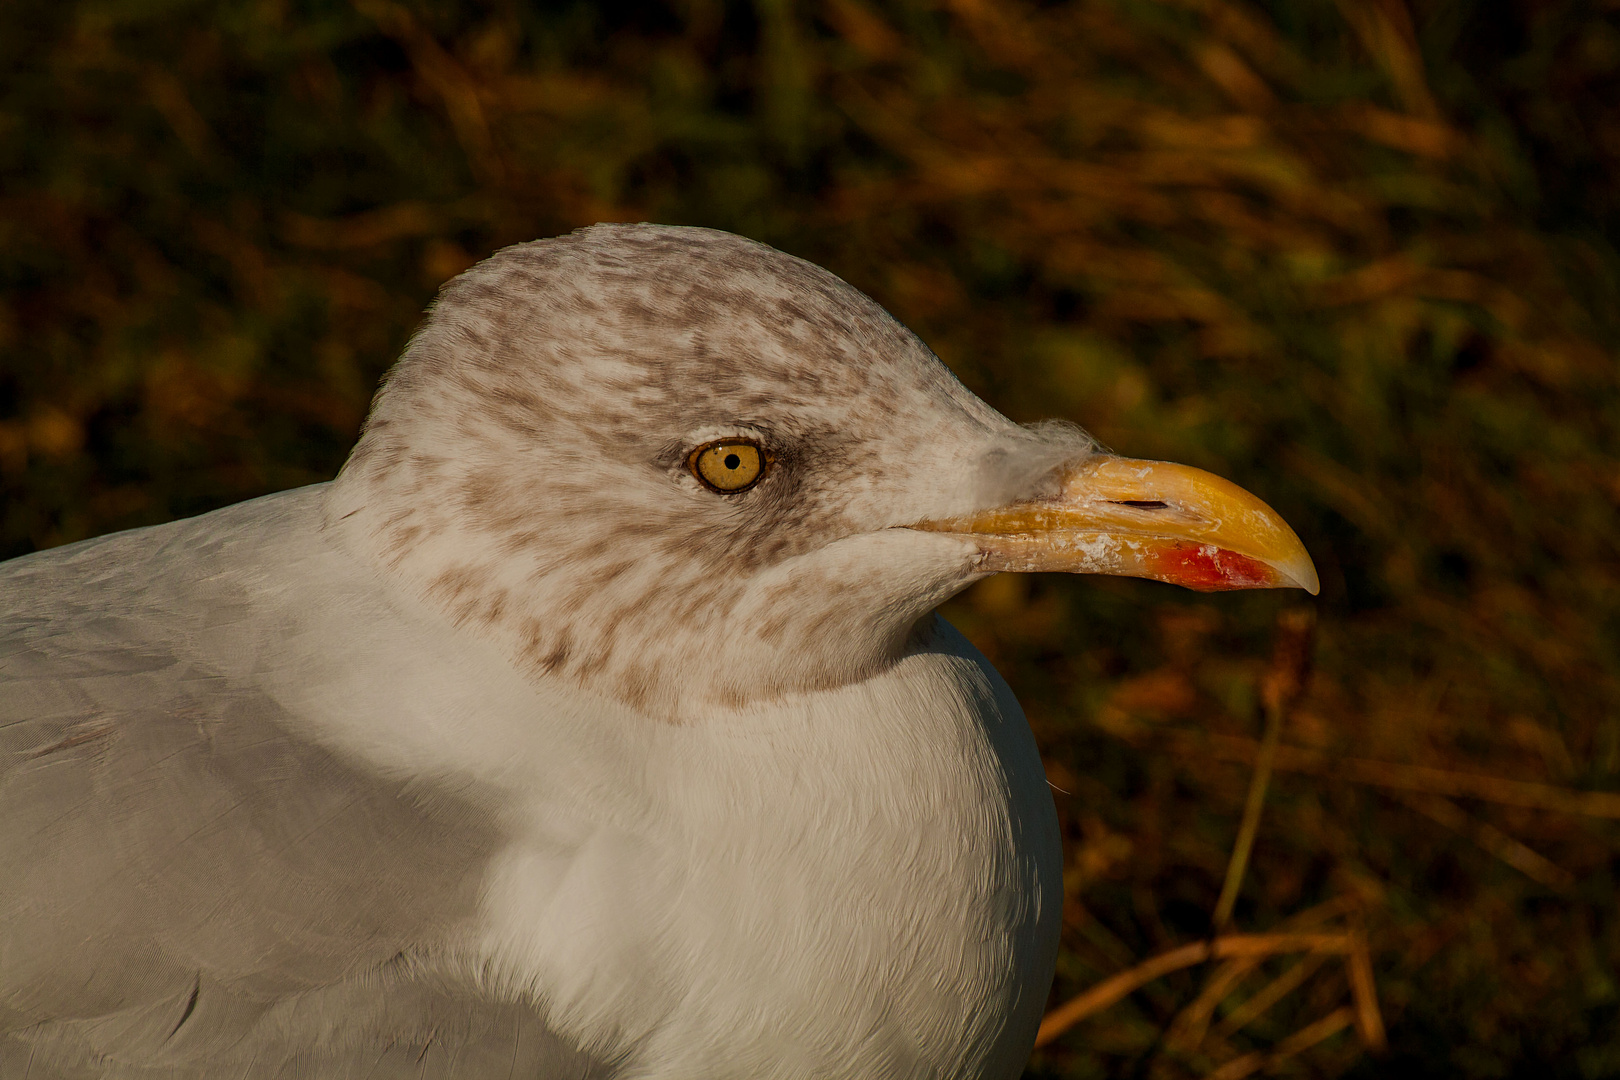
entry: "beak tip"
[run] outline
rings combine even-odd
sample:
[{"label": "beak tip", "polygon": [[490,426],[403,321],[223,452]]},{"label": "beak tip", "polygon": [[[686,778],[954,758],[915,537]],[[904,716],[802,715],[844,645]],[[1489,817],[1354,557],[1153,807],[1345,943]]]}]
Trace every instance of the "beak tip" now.
[{"label": "beak tip", "polygon": [[1313,597],[1319,595],[1320,587],[1319,577],[1313,564],[1308,556],[1303,556],[1297,564],[1281,569],[1287,585],[1301,589]]}]

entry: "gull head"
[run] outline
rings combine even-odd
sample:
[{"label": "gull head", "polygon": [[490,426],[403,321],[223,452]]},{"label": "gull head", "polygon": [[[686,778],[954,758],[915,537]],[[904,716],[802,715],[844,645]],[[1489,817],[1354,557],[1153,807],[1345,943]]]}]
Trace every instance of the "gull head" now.
[{"label": "gull head", "polygon": [[1076,427],[1015,425],[966,390],[920,340],[866,296],[819,267],[732,234],[696,228],[605,224],[503,250],[448,283],[380,389],[362,436],[327,497],[326,526],[343,543],[464,631],[494,640],[529,678],[564,680],[655,718],[674,722],[866,679],[913,649],[933,607],[978,579],[998,571],[1060,570],[1150,577],[1205,589],[1298,586],[1315,592],[1316,575],[1299,541],[1275,513],[1247,492],[1199,470],[1105,455]]}]

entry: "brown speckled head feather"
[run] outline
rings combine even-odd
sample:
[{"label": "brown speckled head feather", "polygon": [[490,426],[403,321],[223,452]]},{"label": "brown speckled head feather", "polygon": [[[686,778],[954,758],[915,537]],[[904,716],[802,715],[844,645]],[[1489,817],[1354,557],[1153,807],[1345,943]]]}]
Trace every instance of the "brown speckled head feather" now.
[{"label": "brown speckled head feather", "polygon": [[[919,340],[870,299],[826,271],[752,241],[706,229],[602,224],[564,237],[507,248],[448,284],[380,392],[362,438],[332,490],[328,525],[459,625],[501,640],[524,671],[567,679],[663,718],[680,719],[710,703],[730,704],[857,679],[886,663],[917,618],[976,577],[967,544],[892,528],[1002,502],[1037,487],[1056,463],[1089,452],[1090,443],[1075,430],[1018,428],[968,392]],[[745,494],[717,495],[688,474],[685,461],[694,448],[717,437],[753,438],[772,458],[765,477]]]}]

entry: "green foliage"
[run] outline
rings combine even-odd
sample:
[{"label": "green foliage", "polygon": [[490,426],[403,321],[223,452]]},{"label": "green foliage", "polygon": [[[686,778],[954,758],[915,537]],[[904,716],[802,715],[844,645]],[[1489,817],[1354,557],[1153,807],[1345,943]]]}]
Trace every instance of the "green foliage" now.
[{"label": "green foliage", "polygon": [[[1368,1060],[1345,1032],[1278,1063],[1297,1072],[1493,1076],[1534,1069],[1584,1077],[1619,1073],[1615,824],[1603,819],[1376,780],[1383,765],[1416,765],[1594,792],[1620,789],[1620,393],[1620,7],[1577,0],[1004,0],[827,0],[399,4],[389,0],[5,0],[0,52],[0,555],[180,516],[335,473],[377,381],[438,284],[496,247],[601,220],[648,219],[741,231],[828,266],[891,307],[975,389],[1015,418],[1070,417],[1125,454],[1185,460],[1239,480],[1284,512],[1315,556],[1323,578],[1316,674],[1283,731],[1284,747],[1319,758],[1281,757],[1236,924],[1259,930],[1335,897],[1352,899],[1369,940],[1393,1057]],[[1151,954],[1205,935],[1243,802],[1270,629],[1286,595],[1195,596],[1135,581],[994,578],[949,610],[1018,687],[1045,748],[1070,842],[1070,895],[1057,1001]],[[1276,1045],[1347,999],[1345,976],[1329,964],[1246,1028],[1189,1050],[1165,1032],[1205,983],[1197,968],[1152,983],[1037,1053],[1036,1076],[1189,1075]],[[1220,1007],[1218,1019],[1260,986],[1260,971]]]}]

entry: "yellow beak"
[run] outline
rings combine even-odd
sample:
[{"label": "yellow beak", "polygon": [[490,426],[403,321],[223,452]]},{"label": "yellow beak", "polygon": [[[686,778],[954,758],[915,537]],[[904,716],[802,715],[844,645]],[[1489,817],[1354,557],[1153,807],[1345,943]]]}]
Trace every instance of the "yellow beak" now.
[{"label": "yellow beak", "polygon": [[979,541],[986,569],[996,571],[1056,571],[1150,578],[1202,591],[1298,587],[1315,596],[1319,587],[1317,572],[1301,541],[1275,511],[1251,493],[1209,472],[1177,464],[1095,455],[1066,468],[1059,493],[1049,498],[1014,504],[958,518],[918,522],[913,529],[971,535]]}]

